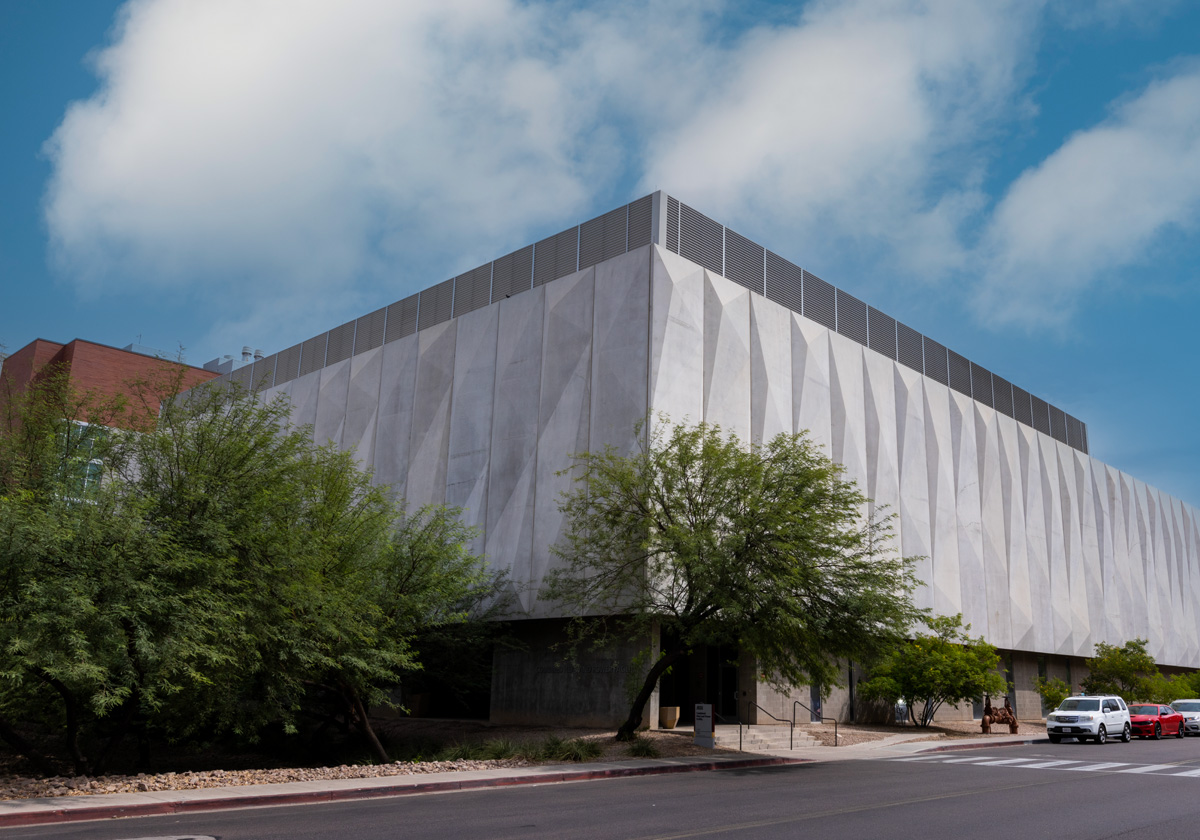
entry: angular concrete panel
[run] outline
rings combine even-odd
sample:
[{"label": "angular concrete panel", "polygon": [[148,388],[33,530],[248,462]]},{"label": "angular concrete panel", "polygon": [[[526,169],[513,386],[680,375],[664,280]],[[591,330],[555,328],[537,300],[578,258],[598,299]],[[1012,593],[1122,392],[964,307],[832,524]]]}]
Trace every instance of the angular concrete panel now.
[{"label": "angular concrete panel", "polygon": [[561,536],[563,520],[558,510],[560,495],[572,487],[572,476],[559,474],[572,465],[572,455],[587,450],[589,443],[592,374],[591,367],[595,272],[590,269],[546,284],[541,381],[540,385],[533,551],[527,578],[532,588],[524,597],[523,604],[534,616],[554,615],[553,606],[536,600],[537,589],[552,562],[551,548]]},{"label": "angular concrete panel", "polygon": [[418,341],[416,381],[412,415],[406,500],[410,511],[429,504],[443,504],[446,498],[447,468],[451,405],[453,394],[457,330],[459,319],[454,319],[420,331],[416,336]]},{"label": "angular concrete panel", "polygon": [[381,378],[383,366],[383,348],[379,347],[352,357],[350,361],[350,378],[347,396],[346,414],[341,443],[341,448],[354,450],[356,459],[364,467],[372,467],[380,403]]},{"label": "angular concrete panel", "polygon": [[542,357],[545,287],[539,287],[533,291],[499,302],[496,389],[492,428],[486,553],[492,566],[509,570],[514,579],[521,584],[527,584],[534,543],[534,502]]},{"label": "angular concrete panel", "polygon": [[734,433],[748,440],[751,432],[750,291],[714,273],[706,272],[704,297],[704,421],[721,427],[723,431]]},{"label": "angular concrete panel", "polygon": [[462,509],[462,521],[479,530],[471,546],[473,553],[482,554],[485,549],[487,510],[487,494],[492,432],[492,411],[495,399],[497,352],[498,307],[488,306],[458,317],[447,459],[445,500],[447,504]]},{"label": "angular concrete panel", "polygon": [[625,454],[634,450],[638,439],[634,430],[647,418],[647,390],[650,290],[650,250],[647,246],[598,264],[595,269],[594,315],[589,447],[593,451],[600,451],[609,444]]}]

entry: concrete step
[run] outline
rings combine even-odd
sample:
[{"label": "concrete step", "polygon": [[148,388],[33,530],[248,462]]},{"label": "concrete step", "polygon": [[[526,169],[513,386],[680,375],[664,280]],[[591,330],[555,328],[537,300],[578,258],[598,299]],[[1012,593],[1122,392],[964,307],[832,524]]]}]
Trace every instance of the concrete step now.
[{"label": "concrete step", "polygon": [[[748,727],[743,727],[741,733],[741,747],[744,751],[767,750],[787,750],[790,746],[797,748],[819,745],[819,741],[798,729],[790,741],[789,726],[766,726],[756,725]],[[737,726],[718,726],[713,738],[718,746],[729,749],[737,749],[739,745],[739,734]]]}]

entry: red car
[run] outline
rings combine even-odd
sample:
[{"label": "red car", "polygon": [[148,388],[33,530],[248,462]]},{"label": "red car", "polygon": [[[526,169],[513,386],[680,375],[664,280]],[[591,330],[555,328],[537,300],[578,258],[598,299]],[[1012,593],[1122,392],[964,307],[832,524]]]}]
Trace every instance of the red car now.
[{"label": "red car", "polygon": [[1148,736],[1158,740],[1165,734],[1183,738],[1185,722],[1183,715],[1167,705],[1149,704],[1130,704],[1129,709],[1132,734],[1143,738]]}]

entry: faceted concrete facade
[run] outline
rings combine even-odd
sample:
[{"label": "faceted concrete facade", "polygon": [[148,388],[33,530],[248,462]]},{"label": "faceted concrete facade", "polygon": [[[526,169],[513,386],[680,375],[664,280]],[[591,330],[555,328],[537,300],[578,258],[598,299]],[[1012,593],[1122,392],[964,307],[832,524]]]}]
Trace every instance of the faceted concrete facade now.
[{"label": "faceted concrete facade", "polygon": [[1009,650],[1080,657],[1091,655],[1095,642],[1148,638],[1150,652],[1164,665],[1200,667],[1200,517],[1196,509],[657,245],[648,245],[352,357],[263,392],[289,394],[297,422],[313,424],[315,437],[351,449],[413,507],[432,502],[457,505],[482,534],[476,547],[523,585],[520,603],[532,618],[553,615],[535,596],[563,523],[556,507],[570,453],[612,444],[624,449],[634,446],[634,425],[652,409],[678,420],[709,421],[751,439],[806,429],[873,499],[896,514],[896,534],[903,554],[921,556],[919,602],[945,615],[958,612],[992,643]]},{"label": "faceted concrete facade", "polygon": [[[872,309],[870,340],[854,340],[852,330],[831,329],[771,281],[774,255],[760,250],[736,263],[736,234],[707,221],[711,247],[700,260],[727,267],[738,283],[678,253],[703,239],[660,208],[675,201],[656,194],[491,264],[490,305],[465,294],[478,271],[461,276],[463,304],[450,292],[453,309],[435,309],[439,286],[421,293],[421,320],[405,300],[381,310],[266,360],[265,398],[287,394],[295,423],[312,425],[315,438],[348,448],[413,509],[431,503],[456,505],[480,533],[474,549],[511,574],[534,648],[560,625],[552,608],[536,598],[564,524],[557,508],[573,453],[605,447],[634,448],[636,423],[659,412],[677,421],[708,421],[753,440],[805,429],[870,497],[893,513],[899,550],[918,559],[919,603],[941,614],[961,613],[974,631],[1010,654],[1019,715],[1036,715],[1030,672],[1083,674],[1079,658],[1092,655],[1094,643],[1147,638],[1151,654],[1164,666],[1200,668],[1200,513],[1087,455],[1085,425],[953,353],[984,386],[946,380],[945,349],[925,338],[925,353],[905,356],[904,327]],[[595,722],[621,715],[627,670],[619,654],[583,664],[581,683],[533,648],[497,661],[492,710],[495,719]],[[759,687],[747,695],[788,715],[792,700]],[[849,714],[849,691],[838,691],[826,704],[826,713]],[[804,272],[804,295],[823,284]],[[324,353],[308,363],[310,343]]]}]

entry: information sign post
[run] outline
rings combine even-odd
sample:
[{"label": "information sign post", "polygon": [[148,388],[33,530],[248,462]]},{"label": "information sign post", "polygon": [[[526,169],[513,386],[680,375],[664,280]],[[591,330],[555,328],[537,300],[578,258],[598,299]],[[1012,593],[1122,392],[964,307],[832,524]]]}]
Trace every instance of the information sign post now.
[{"label": "information sign post", "polygon": [[710,748],[715,748],[715,744],[713,732],[713,717],[711,704],[696,704],[695,709],[694,743],[699,746]]}]

